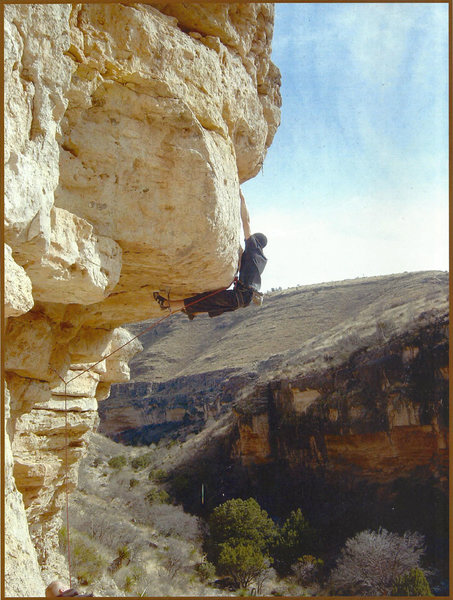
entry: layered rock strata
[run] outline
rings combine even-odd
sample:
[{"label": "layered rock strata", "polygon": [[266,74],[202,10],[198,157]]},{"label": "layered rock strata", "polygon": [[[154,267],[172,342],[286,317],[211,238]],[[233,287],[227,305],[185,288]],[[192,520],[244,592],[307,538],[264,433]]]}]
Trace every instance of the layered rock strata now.
[{"label": "layered rock strata", "polygon": [[179,378],[163,383],[151,383],[141,382],[113,385],[109,398],[99,407],[100,424],[99,431],[115,441],[127,444],[141,444],[148,445],[158,441],[166,435],[173,434],[181,440],[188,434],[200,431],[209,419],[217,419],[230,409],[240,382],[232,370],[225,369],[224,371]]},{"label": "layered rock strata", "polygon": [[327,480],[331,474],[354,472],[356,477],[383,484],[389,483],[397,478],[410,476],[420,468],[426,469],[446,490],[448,467],[448,409],[449,387],[448,314],[417,330],[398,336],[378,347],[358,349],[347,362],[329,369],[309,372],[292,379],[277,380],[258,388],[235,407],[237,430],[233,455],[245,465],[278,462],[287,466],[293,478],[302,480],[306,471],[323,471]]},{"label": "layered rock strata", "polygon": [[[254,176],[259,170],[279,122],[279,72],[270,60],[273,5],[198,5],[199,15],[186,9],[145,4],[31,5],[18,4],[5,6],[5,252],[6,382],[12,403],[7,428],[13,459],[8,480],[6,582],[8,595],[34,596],[63,566],[56,552],[65,490],[76,486],[78,461],[84,453],[90,431],[98,427],[97,402],[108,397],[111,382],[128,381],[128,361],[141,345],[120,325],[158,315],[151,291],[170,288],[175,296],[229,284],[235,272],[240,250],[239,183]],[[17,573],[17,547],[25,546],[24,507],[34,547],[24,551],[21,561],[30,565],[28,578]],[[36,575],[39,563],[45,580]]]}]

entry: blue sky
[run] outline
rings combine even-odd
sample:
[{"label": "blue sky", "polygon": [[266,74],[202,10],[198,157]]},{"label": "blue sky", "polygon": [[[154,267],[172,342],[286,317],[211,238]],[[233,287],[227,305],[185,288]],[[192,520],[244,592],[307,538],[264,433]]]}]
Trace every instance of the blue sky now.
[{"label": "blue sky", "polygon": [[282,73],[282,122],[264,162],[262,173],[242,186],[250,211],[253,230],[265,232],[270,240],[266,252],[269,262],[263,277],[263,289],[427,269],[448,270],[448,3],[332,3],[276,4],[272,59]]}]

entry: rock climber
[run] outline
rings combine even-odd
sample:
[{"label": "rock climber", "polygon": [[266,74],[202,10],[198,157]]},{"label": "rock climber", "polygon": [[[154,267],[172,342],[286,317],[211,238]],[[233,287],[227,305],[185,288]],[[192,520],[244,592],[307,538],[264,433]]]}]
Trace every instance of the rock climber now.
[{"label": "rock climber", "polygon": [[259,305],[262,296],[259,292],[261,285],[261,275],[268,261],[262,252],[267,243],[267,237],[261,233],[251,234],[250,217],[244,197],[240,189],[241,208],[240,212],[245,241],[245,248],[241,258],[238,279],[235,283],[233,289],[205,292],[180,300],[170,300],[163,297],[158,292],[154,292],[153,296],[160,306],[162,310],[181,311],[188,315],[189,319],[193,319],[196,314],[207,312],[211,318],[226,312],[233,311],[239,308],[248,306],[254,298]]},{"label": "rock climber", "polygon": [[64,585],[61,581],[57,580],[49,584],[45,590],[45,594],[46,598],[69,597],[93,597],[93,593],[81,594],[75,588],[65,589]]}]

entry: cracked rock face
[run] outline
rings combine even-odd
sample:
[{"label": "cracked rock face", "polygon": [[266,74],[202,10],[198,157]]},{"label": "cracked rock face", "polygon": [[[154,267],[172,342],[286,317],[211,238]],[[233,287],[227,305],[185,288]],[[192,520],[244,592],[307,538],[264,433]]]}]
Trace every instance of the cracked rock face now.
[{"label": "cracked rock face", "polygon": [[[5,454],[4,458],[5,470],[5,484],[4,488],[5,500],[5,514],[7,518],[7,526],[5,532],[5,564],[13,566],[10,570],[6,570],[6,583],[19,594],[30,596],[44,596],[44,588],[35,548],[32,544],[22,496],[17,489],[13,473],[14,463],[9,436],[5,435]],[[6,387],[5,392],[5,414],[7,420],[10,416],[10,394]]]},{"label": "cracked rock face", "polygon": [[[257,175],[280,119],[280,73],[270,60],[274,7],[269,4],[150,4],[9,5],[5,6],[5,253],[6,381],[12,409],[6,426],[13,457],[8,473],[9,547],[25,549],[20,560],[15,549],[6,555],[7,595],[36,596],[50,580],[61,574],[62,560],[55,549],[65,489],[76,486],[78,461],[84,453],[90,432],[98,425],[97,402],[109,397],[110,383],[129,380],[128,360],[142,347],[121,325],[161,315],[152,298],[152,291],[171,289],[173,297],[229,285],[235,273],[240,251],[239,183]],[[25,511],[34,548],[24,546]],[[16,565],[27,565],[19,575]]]}]

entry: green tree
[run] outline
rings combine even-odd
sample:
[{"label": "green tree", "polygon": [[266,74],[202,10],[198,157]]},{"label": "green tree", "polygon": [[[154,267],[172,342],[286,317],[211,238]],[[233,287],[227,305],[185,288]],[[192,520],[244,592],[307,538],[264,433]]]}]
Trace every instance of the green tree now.
[{"label": "green tree", "polygon": [[210,562],[206,560],[200,563],[195,566],[195,570],[199,577],[201,582],[205,583],[215,579],[216,572],[215,565]]},{"label": "green tree", "polygon": [[154,469],[150,471],[148,476],[150,480],[154,480],[157,483],[163,483],[168,480],[168,475],[166,471],[162,469]]},{"label": "green tree", "polygon": [[120,469],[125,466],[126,466],[127,462],[126,456],[122,455],[117,455],[108,460],[108,465],[111,467],[115,469]]},{"label": "green tree", "polygon": [[150,452],[149,454],[145,454],[134,458],[131,461],[131,465],[134,470],[141,470],[147,467],[148,467],[151,462],[152,458],[152,454]]},{"label": "green tree", "polygon": [[419,568],[412,568],[409,572],[397,578],[394,583],[391,595],[394,596],[433,596],[429,584],[423,571]]},{"label": "green tree", "polygon": [[212,513],[209,521],[211,549],[214,555],[214,561],[218,559],[221,544],[227,543],[231,548],[245,542],[252,544],[260,551],[267,550],[276,536],[276,527],[272,520],[252,497],[247,500],[232,499],[215,508]]},{"label": "green tree", "polygon": [[245,588],[269,567],[270,560],[264,556],[255,543],[241,541],[234,546],[227,543],[220,544],[220,553],[218,561],[219,573],[230,576],[238,587]]},{"label": "green tree", "polygon": [[168,493],[164,490],[159,490],[154,488],[149,490],[145,497],[147,501],[151,504],[158,503],[166,503],[170,502],[170,498]]},{"label": "green tree", "polygon": [[278,570],[284,573],[289,573],[292,565],[301,557],[315,550],[315,533],[313,529],[305,518],[300,508],[292,512],[281,528],[275,541],[272,553],[275,559]]}]

